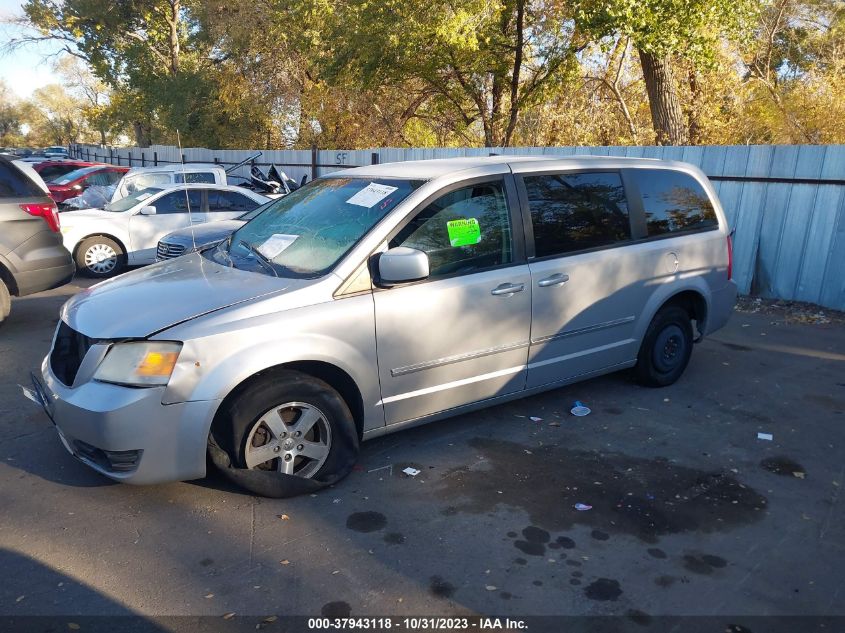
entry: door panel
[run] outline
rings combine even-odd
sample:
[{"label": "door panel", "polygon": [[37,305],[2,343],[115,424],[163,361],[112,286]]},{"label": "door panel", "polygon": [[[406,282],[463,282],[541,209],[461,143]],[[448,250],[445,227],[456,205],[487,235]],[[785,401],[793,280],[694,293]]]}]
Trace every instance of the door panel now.
[{"label": "door panel", "polygon": [[380,381],[387,425],[397,423],[500,395],[524,389],[530,329],[531,287],[528,266],[521,261],[521,245],[514,242],[514,220],[502,178],[454,189],[424,207],[389,241],[389,247],[404,246],[421,250],[429,256],[431,276],[424,282],[374,292]]},{"label": "door panel", "polygon": [[[530,328],[530,276],[526,265],[512,267],[375,292],[380,381],[387,425],[523,389],[525,384],[527,351]],[[493,295],[493,291],[507,283],[524,286],[522,291],[507,295]]]},{"label": "door panel", "polygon": [[589,172],[563,172],[554,174],[524,175],[522,191],[530,213],[530,232],[533,237],[534,260],[529,263],[532,282],[532,327],[527,384],[530,388],[574,377],[627,361],[636,356],[635,321],[649,292],[641,283],[642,265],[631,252],[631,226],[621,174],[616,170]]}]

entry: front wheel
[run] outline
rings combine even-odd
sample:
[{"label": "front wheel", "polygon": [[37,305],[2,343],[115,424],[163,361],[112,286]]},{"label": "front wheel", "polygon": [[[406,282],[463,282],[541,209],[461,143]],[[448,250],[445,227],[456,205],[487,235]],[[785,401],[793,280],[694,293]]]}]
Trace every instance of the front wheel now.
[{"label": "front wheel", "polygon": [[655,315],[647,330],[640,348],[634,374],[640,384],[651,387],[661,387],[670,385],[677,381],[683,373],[690,359],[694,339],[690,315],[682,307],[669,305],[663,308]]},{"label": "front wheel", "polygon": [[[214,436],[220,446],[229,454],[232,464],[237,468],[278,474],[274,496],[286,496],[285,488],[298,489],[297,479],[309,479],[324,483],[333,483],[350,473],[358,452],[358,436],[353,416],[343,398],[325,382],[300,372],[286,370],[276,372],[247,386],[225,409],[215,425]],[[257,494],[267,494],[266,479],[240,478],[239,483]],[[249,484],[254,480],[260,483],[255,488]]]},{"label": "front wheel", "polygon": [[94,236],[84,240],[76,250],[76,261],[77,267],[89,276],[97,278],[106,278],[114,276],[122,272],[126,265],[126,254],[117,242],[104,236]]}]

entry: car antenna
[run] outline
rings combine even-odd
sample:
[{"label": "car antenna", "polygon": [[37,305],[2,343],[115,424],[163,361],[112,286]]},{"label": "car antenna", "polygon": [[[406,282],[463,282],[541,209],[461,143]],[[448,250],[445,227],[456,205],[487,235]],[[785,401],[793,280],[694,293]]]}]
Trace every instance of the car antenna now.
[{"label": "car antenna", "polygon": [[192,252],[196,252],[196,242],[190,203],[189,191],[187,185],[184,156],[182,149],[179,129],[176,130],[177,138],[177,143],[179,150],[183,185],[185,185],[184,189],[186,198],[186,203],[189,216],[189,223],[192,240]]}]

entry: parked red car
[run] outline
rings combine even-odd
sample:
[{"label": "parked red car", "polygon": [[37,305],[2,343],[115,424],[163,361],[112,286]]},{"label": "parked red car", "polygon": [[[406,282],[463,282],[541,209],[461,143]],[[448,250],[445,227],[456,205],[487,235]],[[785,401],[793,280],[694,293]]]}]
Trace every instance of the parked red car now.
[{"label": "parked red car", "polygon": [[74,160],[48,160],[33,165],[34,169],[46,183],[59,179],[66,174],[81,168],[87,167],[100,166],[104,165],[103,163]]},{"label": "parked red car", "polygon": [[84,190],[93,185],[100,185],[107,186],[115,183],[130,169],[126,167],[119,167],[108,165],[85,167],[75,170],[47,183],[50,195],[57,203],[61,203],[70,198],[80,195]]}]

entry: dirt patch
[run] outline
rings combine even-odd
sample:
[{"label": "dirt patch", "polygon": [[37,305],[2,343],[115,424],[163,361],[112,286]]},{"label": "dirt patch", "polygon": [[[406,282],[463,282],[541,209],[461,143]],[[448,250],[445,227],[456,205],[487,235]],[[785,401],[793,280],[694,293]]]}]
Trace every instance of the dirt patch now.
[{"label": "dirt patch", "polygon": [[[568,530],[577,524],[597,529],[603,534],[626,533],[652,544],[662,535],[691,531],[721,531],[761,520],[765,515],[767,499],[729,474],[697,470],[677,465],[664,458],[643,459],[622,454],[574,450],[556,446],[533,447],[529,455],[522,444],[487,438],[474,438],[469,444],[490,462],[491,468],[479,472],[465,467],[450,470],[437,485],[438,494],[449,501],[458,512],[486,515],[501,504],[522,508],[534,524],[527,534],[533,541],[521,540],[514,544],[527,555],[543,555],[545,535],[534,528],[557,532]],[[590,511],[575,511],[575,503],[590,504]],[[560,544],[565,548],[572,545],[567,541]]]}]

